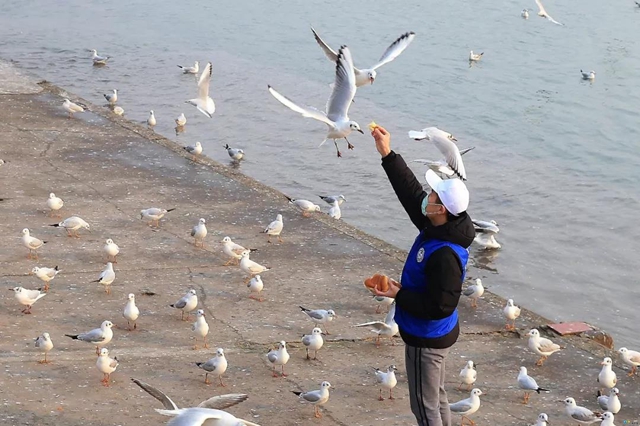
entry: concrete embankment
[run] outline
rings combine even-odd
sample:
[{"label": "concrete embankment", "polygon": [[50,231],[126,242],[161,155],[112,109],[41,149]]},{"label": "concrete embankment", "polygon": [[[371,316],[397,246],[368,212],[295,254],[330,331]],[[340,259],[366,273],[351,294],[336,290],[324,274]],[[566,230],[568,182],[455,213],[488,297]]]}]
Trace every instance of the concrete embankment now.
[{"label": "concrete embankment", "polygon": [[[161,405],[128,380],[132,376],[164,390],[180,406],[193,406],[210,396],[233,392],[248,393],[249,400],[229,409],[234,415],[264,425],[415,425],[409,406],[401,339],[376,349],[369,331],[352,325],[382,318],[361,282],[377,270],[398,277],[405,253],[325,214],[304,218],[277,192],[233,169],[204,158],[195,161],[175,143],[98,105],[69,120],[62,106],[61,89],[46,83],[36,84],[5,63],[0,68],[0,157],[8,162],[0,167],[0,236],[0,272],[5,289],[0,308],[0,357],[5,372],[0,377],[1,425],[140,426],[164,424],[167,419],[152,411]],[[456,390],[459,372],[469,358],[479,364],[476,386],[483,391],[482,406],[471,418],[479,425],[521,425],[534,423],[538,413],[547,412],[553,424],[571,424],[558,400],[570,396],[595,411],[600,361],[612,351],[585,337],[552,337],[567,348],[551,356],[543,367],[535,367],[536,356],[527,347],[526,331],[548,322],[532,313],[524,312],[514,333],[504,331],[503,300],[487,293],[473,310],[466,299],[460,302],[462,334],[447,361],[447,386],[451,402],[467,397],[469,392]],[[252,301],[238,266],[227,266],[219,243],[225,235],[256,251],[251,258],[273,269],[263,274],[265,302]],[[108,388],[101,385],[93,346],[63,336],[97,328],[106,319],[118,325],[108,349],[121,362]],[[193,287],[210,326],[209,349],[194,350],[191,322],[181,322],[179,310],[168,307]],[[329,324],[329,333],[316,361],[307,361],[300,338],[314,327],[298,307],[333,308],[339,317]],[[47,295],[33,306],[31,315],[23,315],[9,287],[39,288],[43,282],[28,274],[35,265],[61,268]],[[639,380],[627,377],[618,359],[614,357],[623,408],[616,418],[617,425],[640,418]],[[64,199],[63,218],[77,214],[90,224],[92,232],[80,231],[81,238],[69,238],[63,229],[48,226],[60,220],[47,217],[46,201],[50,191]],[[224,348],[230,366],[223,378],[227,387],[204,384],[204,372],[194,364],[211,358],[218,347]],[[320,419],[313,418],[313,407],[301,403],[291,391],[317,389],[324,379],[335,387]],[[108,237],[121,246],[110,296],[95,281],[106,263],[102,248]],[[372,367],[384,368],[391,363],[400,367],[394,400],[379,401]],[[273,378],[264,354],[280,340],[288,341],[291,358],[286,367],[287,377]],[[522,394],[515,381],[520,365],[526,366],[539,385],[552,390],[550,394],[533,395],[528,405],[521,404]],[[261,230],[281,212],[285,218],[284,242],[268,244]],[[129,293],[134,293],[141,312],[136,331],[128,332],[122,312]],[[39,261],[29,260],[20,239],[22,228],[29,228],[32,235],[48,242],[38,251]],[[139,219],[139,210],[151,207],[174,208],[155,230]],[[33,339],[45,331],[51,335],[55,347],[48,355],[51,365],[37,364],[41,356],[33,346]],[[203,217],[209,230],[205,249],[195,248],[189,231]]]}]

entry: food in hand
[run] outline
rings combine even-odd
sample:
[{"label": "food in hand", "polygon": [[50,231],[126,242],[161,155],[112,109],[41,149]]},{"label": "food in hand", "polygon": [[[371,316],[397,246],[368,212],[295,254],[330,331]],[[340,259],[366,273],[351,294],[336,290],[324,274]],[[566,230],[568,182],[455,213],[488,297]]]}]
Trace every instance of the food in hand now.
[{"label": "food in hand", "polygon": [[373,131],[378,127],[380,126],[373,121],[369,123],[368,126],[370,130],[371,131]]},{"label": "food in hand", "polygon": [[385,275],[380,274],[376,274],[371,277],[366,279],[364,282],[365,287],[373,293],[375,293],[373,289],[377,289],[379,291],[384,292],[388,291],[389,287],[389,278]]}]

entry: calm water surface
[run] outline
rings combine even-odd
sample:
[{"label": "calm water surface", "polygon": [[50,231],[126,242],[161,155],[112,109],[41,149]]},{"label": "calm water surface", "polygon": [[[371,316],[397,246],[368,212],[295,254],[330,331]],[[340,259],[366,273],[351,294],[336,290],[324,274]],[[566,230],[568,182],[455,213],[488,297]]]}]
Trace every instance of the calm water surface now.
[{"label": "calm water surface", "polygon": [[[440,157],[434,147],[407,139],[406,131],[434,124],[455,134],[461,147],[477,146],[465,159],[472,196],[470,211],[473,217],[500,222],[502,250],[491,254],[473,249],[476,265],[470,274],[482,277],[491,290],[554,320],[585,320],[609,330],[618,345],[635,345],[638,293],[635,269],[640,233],[637,225],[640,191],[636,174],[640,163],[638,125],[640,46],[635,40],[640,22],[640,10],[629,1],[614,5],[594,0],[546,1],[548,12],[567,26],[561,28],[533,15],[527,22],[518,15],[524,7],[535,8],[534,0],[517,2],[351,1],[165,1],[56,1],[4,2],[0,5],[0,56],[93,102],[103,104],[102,94],[119,88],[119,102],[130,120],[144,121],[150,109],[156,110],[157,131],[187,145],[201,140],[206,154],[227,164],[226,143],[246,150],[242,171],[294,197],[313,199],[319,193],[343,193],[347,198],[342,219],[405,249],[416,235],[387,182],[370,136],[354,134],[350,139],[357,147],[337,160],[331,142],[319,148],[325,126],[287,110],[267,93],[267,83],[300,103],[323,107],[329,94],[333,68],[314,41],[309,28],[312,24],[330,45],[348,44],[357,66],[373,65],[390,42],[409,29],[418,33],[414,42],[397,60],[381,68],[374,86],[360,89],[349,116],[365,127],[372,119],[390,129],[393,147],[407,159]],[[211,93],[218,107],[212,120],[183,102],[195,95],[194,77],[181,75],[177,64],[191,65],[195,60],[214,63]],[[107,67],[92,67],[88,48],[114,57]],[[172,120],[183,111],[189,120],[185,132],[176,137]],[[480,64],[469,68],[467,51],[486,52]],[[580,80],[580,68],[598,73],[594,84]],[[421,177],[425,169],[411,165]]]}]

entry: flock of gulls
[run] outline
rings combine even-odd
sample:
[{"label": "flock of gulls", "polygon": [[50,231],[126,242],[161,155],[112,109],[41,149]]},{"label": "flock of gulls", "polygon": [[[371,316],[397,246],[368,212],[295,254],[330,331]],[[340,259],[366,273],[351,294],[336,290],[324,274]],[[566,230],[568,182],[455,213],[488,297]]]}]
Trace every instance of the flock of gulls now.
[{"label": "flock of gulls", "polygon": [[[376,80],[379,68],[395,59],[415,40],[415,32],[406,32],[396,39],[384,52],[378,61],[368,68],[356,68],[350,50],[345,44],[333,50],[312,27],[313,36],[326,56],[335,66],[334,81],[325,111],[309,107],[303,107],[281,94],[269,85],[268,90],[275,99],[293,111],[326,124],[327,130],[324,141],[333,140],[338,158],[342,155],[337,142],[344,138],[349,150],[354,148],[347,138],[354,131],[364,133],[359,124],[349,118],[348,113],[358,88],[372,85]],[[237,418],[223,410],[247,399],[247,394],[232,394],[217,396],[204,401],[196,407],[180,408],[163,392],[146,383],[133,379],[131,380],[163,404],[164,408],[155,411],[174,418],[167,423],[172,426],[257,426],[252,422]],[[562,400],[567,416],[583,425],[600,422],[602,426],[613,426],[614,415],[621,410],[617,377],[612,368],[612,359],[608,357],[602,361],[602,370],[594,380],[600,388],[594,401],[606,412],[602,413],[577,405],[573,397]],[[428,127],[418,131],[409,131],[410,139],[430,141],[444,157],[440,160],[414,159],[444,177],[468,178],[461,157],[475,148],[457,149],[457,139],[451,134],[436,127]],[[227,236],[220,241],[221,250],[229,259],[225,266],[236,265],[245,275],[250,297],[258,301],[264,301],[261,295],[264,285],[261,275],[271,269],[250,259],[252,249],[241,246]],[[110,386],[110,376],[120,366],[117,357],[111,357],[106,346],[112,341],[114,324],[106,319],[98,328],[77,334],[66,334],[69,338],[95,346],[97,358],[96,367],[103,376],[102,385]],[[316,325],[310,332],[302,337],[307,359],[317,359],[317,353],[323,346],[328,324],[338,316],[332,309],[310,309],[300,306],[301,312]],[[192,289],[170,307],[180,311],[182,319],[188,321],[193,311],[197,317],[191,328],[197,350],[199,340],[206,349],[209,329],[204,310],[198,308],[198,293]],[[39,289],[13,288],[16,301],[23,306],[23,314],[30,314],[33,305],[48,294],[51,283],[61,271],[58,267],[35,266],[30,272],[45,284]],[[469,417],[480,409],[481,389],[473,388],[478,376],[474,362],[469,360],[460,373],[460,387],[465,385],[470,392],[469,398],[450,404],[451,411],[474,424]],[[392,338],[398,334],[398,327],[394,320],[395,306],[393,299],[372,295],[379,308],[389,307],[385,319],[354,325],[367,328],[376,334],[377,346],[382,337]],[[185,101],[209,118],[215,113],[215,103],[208,93],[213,63],[208,62],[197,80],[197,97]],[[117,275],[114,269],[120,249],[112,239],[106,239],[103,250],[107,260],[105,267],[94,282],[103,286],[108,295]],[[540,335],[537,329],[528,331],[528,348],[540,357],[535,366],[542,366],[546,359],[563,348]],[[215,377],[222,387],[228,363],[223,348],[218,348],[211,359],[196,364],[205,372],[205,383],[210,384],[209,376]],[[495,221],[475,221],[477,243],[487,249],[501,248],[494,236],[500,231]],[[275,349],[268,352],[265,359],[271,365],[273,377],[286,376],[285,366],[290,360],[286,341],[280,341]],[[301,400],[313,404],[315,417],[322,417],[319,407],[328,402],[331,383],[322,381],[319,389],[305,392],[294,392]],[[392,391],[397,383],[395,365],[373,371],[379,390],[378,399],[383,400],[383,391],[393,400]],[[523,365],[516,377],[517,387],[523,391],[523,403],[527,404],[532,393],[551,392],[540,386]],[[52,226],[66,229],[68,237],[79,238],[81,229],[91,232],[90,224],[78,216],[72,216]],[[140,311],[136,305],[134,294],[128,294],[122,313],[130,330],[136,330]],[[28,250],[28,258],[38,260],[38,252],[46,242],[32,235],[26,227],[22,232],[22,242]],[[166,214],[175,209],[152,208],[140,210],[140,219],[157,228]],[[513,330],[521,309],[510,298],[503,310],[507,330]],[[624,362],[632,368],[628,376],[633,376],[640,365],[640,353],[621,347],[618,352]],[[49,363],[48,355],[54,346],[50,334],[45,332],[35,340],[35,347],[45,355],[39,363]],[[262,230],[270,244],[272,236],[280,242],[284,224],[282,214]],[[337,220],[341,218],[340,205],[347,200],[343,195],[320,196],[330,206],[329,215]],[[480,278],[474,283],[463,291],[474,309],[485,290]],[[195,246],[204,248],[207,231],[205,218],[201,218],[191,231]],[[321,210],[320,206],[307,200],[289,198],[290,203],[295,205],[305,217]],[[66,203],[52,192],[46,202],[50,216],[60,216],[60,211]],[[118,90],[103,95],[115,114],[123,116],[124,110],[118,106]],[[62,106],[70,117],[87,109],[84,105],[65,99]],[[230,157],[239,163],[244,157],[244,150],[224,145]],[[99,66],[107,64],[110,58],[92,50],[92,64]],[[539,8],[538,15],[557,25],[563,25],[550,16],[540,1],[535,0]],[[178,66],[183,73],[198,75],[201,66],[197,60],[193,66]],[[201,142],[184,149],[195,158],[203,153]],[[187,117],[182,113],[175,120],[177,133],[187,124]],[[541,426],[549,425],[549,415],[540,413],[535,424]],[[469,62],[481,61],[484,54],[470,51]],[[157,123],[154,112],[150,110],[147,125],[153,128]],[[594,80],[595,72],[581,71],[583,79]],[[529,19],[529,9],[521,11],[522,18]],[[368,127],[372,130],[377,126],[373,121]]]}]

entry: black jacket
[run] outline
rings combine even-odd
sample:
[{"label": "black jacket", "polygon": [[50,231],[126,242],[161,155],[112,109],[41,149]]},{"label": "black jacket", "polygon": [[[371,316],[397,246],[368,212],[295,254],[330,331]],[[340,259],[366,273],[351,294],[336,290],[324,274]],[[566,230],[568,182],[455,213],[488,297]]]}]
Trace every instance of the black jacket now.
[{"label": "black jacket", "polygon": [[[418,293],[402,289],[396,295],[396,304],[410,314],[418,318],[441,319],[451,315],[457,306],[462,288],[461,278],[463,271],[458,257],[450,247],[444,247],[432,253],[425,265],[430,284],[426,293]],[[454,243],[466,248],[470,246],[475,236],[474,225],[465,211],[455,218],[440,226],[433,226],[427,217],[422,214],[421,205],[422,201],[427,194],[418,180],[400,155],[392,152],[382,159],[382,165],[397,196],[411,220],[420,231],[424,230],[426,238],[434,238]],[[447,335],[436,339],[425,339],[410,335],[400,330],[401,336],[407,344],[417,347],[444,348],[451,346],[456,341],[459,334],[458,326]]]}]

